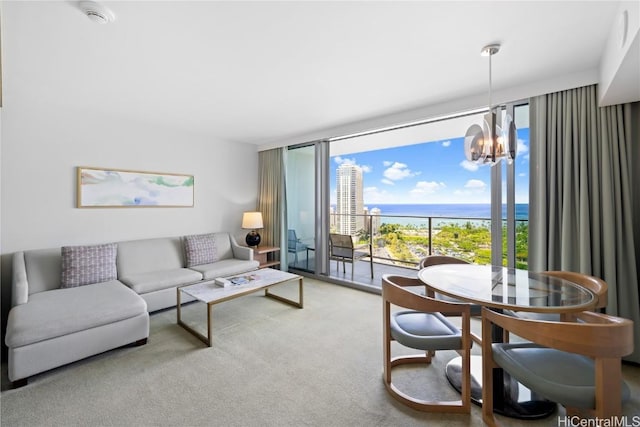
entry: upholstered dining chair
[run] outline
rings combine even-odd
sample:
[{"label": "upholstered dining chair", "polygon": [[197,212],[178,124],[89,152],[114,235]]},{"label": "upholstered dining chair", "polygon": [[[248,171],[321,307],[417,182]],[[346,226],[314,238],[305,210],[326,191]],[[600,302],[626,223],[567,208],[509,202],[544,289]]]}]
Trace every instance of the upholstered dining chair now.
[{"label": "upholstered dining chair", "polygon": [[468,264],[470,263],[462,259],[451,256],[445,255],[430,255],[420,260],[419,269],[434,265],[449,264]]},{"label": "upholstered dining chair", "polygon": [[528,341],[519,343],[496,343],[482,347],[483,367],[483,419],[487,425],[497,425],[493,412],[493,369],[501,368],[530,390],[552,401],[564,405],[568,415],[577,415],[581,413],[603,419],[622,415],[622,401],[629,396],[629,388],[621,379],[621,357],[633,352],[633,322],[626,319],[593,312],[583,312],[576,315],[579,322],[558,322],[524,319],[498,313],[483,307],[482,312],[483,341],[490,342],[492,325],[496,325]]},{"label": "upholstered dining chair", "polygon": [[[451,256],[445,255],[431,255],[421,259],[419,266],[419,270],[433,265],[452,264],[471,264],[465,260]],[[459,303],[463,301],[437,293],[435,293],[427,288],[428,295],[437,299],[452,302],[457,302]],[[476,304],[471,304],[471,316],[478,317],[481,315],[481,306]]]},{"label": "upholstered dining chair", "polygon": [[[541,274],[565,279],[578,284],[590,290],[595,295],[598,300],[594,310],[599,311],[607,306],[607,300],[608,286],[605,281],[597,277],[575,272],[565,271],[546,271]],[[571,320],[571,314],[546,313],[534,312],[526,312],[506,310],[504,313],[509,315],[532,320],[563,321]],[[509,332],[505,330],[503,333],[503,342],[509,342]]]},{"label": "upholstered dining chair", "polygon": [[332,233],[330,235],[330,260],[335,260],[336,262],[337,270],[339,267],[339,263],[343,262],[343,273],[346,273],[345,263],[351,263],[351,279],[353,282],[354,274],[354,263],[362,258],[369,257],[371,276],[372,280],[374,276],[373,269],[373,260],[370,246],[368,251],[357,250],[363,248],[366,246],[355,247],[351,235],[336,234]]},{"label": "upholstered dining chair", "polygon": [[296,266],[298,262],[298,253],[307,250],[307,245],[301,242],[301,241],[297,236],[296,231],[292,229],[288,229],[288,253],[294,253],[294,266]]},{"label": "upholstered dining chair", "polygon": [[[418,279],[404,276],[384,275],[382,279],[383,323],[384,383],[389,393],[396,399],[414,409],[429,412],[470,412],[470,390],[471,386],[470,367],[470,352],[472,344],[470,328],[470,309],[468,304],[460,304],[437,300],[411,291],[405,288],[423,285]],[[419,363],[430,364],[436,350],[446,350],[457,350],[462,357],[462,376],[461,399],[454,401],[428,401],[410,396],[392,382],[392,369],[399,365]],[[392,357],[391,346],[393,340],[404,346],[424,352],[419,354]],[[462,317],[462,326],[460,330],[444,317],[443,313],[454,313]],[[403,309],[399,311],[391,306]]]},{"label": "upholstered dining chair", "polygon": [[[575,272],[565,271],[545,271],[542,274],[567,280],[576,283],[585,288],[590,290],[597,298],[597,303],[595,307],[596,311],[599,311],[607,306],[608,285],[605,281],[597,277]],[[562,320],[560,315],[555,313],[516,312],[508,313],[523,318],[538,320],[546,320],[553,321],[568,320],[564,318]]]}]

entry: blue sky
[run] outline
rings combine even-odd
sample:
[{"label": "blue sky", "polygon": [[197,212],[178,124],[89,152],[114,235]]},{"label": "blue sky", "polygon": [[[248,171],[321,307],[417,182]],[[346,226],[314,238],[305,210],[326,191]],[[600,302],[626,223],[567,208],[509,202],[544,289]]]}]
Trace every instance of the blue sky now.
[{"label": "blue sky", "polygon": [[[350,154],[343,154],[331,157],[331,203],[336,204],[336,170],[340,164],[347,163],[355,164],[363,168],[364,205],[387,204],[429,204],[490,203],[490,166],[476,164],[466,161],[464,153],[464,137],[456,138]],[[529,179],[529,128],[518,129],[518,153],[515,161],[516,169],[516,203],[528,203]],[[506,196],[503,189],[503,203]],[[503,180],[507,174],[503,170]]]}]

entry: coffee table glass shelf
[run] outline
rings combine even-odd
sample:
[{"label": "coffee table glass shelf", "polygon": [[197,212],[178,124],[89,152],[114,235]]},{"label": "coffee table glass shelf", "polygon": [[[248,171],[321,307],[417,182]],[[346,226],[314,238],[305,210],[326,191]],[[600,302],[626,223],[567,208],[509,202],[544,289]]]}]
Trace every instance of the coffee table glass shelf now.
[{"label": "coffee table glass shelf", "polygon": [[[261,269],[225,278],[228,283],[224,286],[216,284],[216,280],[221,283],[225,282],[218,279],[177,288],[177,323],[210,347],[212,346],[212,306],[217,304],[259,291],[264,289],[266,297],[275,299],[298,308],[303,308],[303,277],[295,274],[273,269]],[[181,315],[181,305],[182,293],[187,295],[207,305],[207,336],[205,336],[184,322]],[[269,292],[270,287],[286,283],[298,279],[298,301],[292,300]]]}]

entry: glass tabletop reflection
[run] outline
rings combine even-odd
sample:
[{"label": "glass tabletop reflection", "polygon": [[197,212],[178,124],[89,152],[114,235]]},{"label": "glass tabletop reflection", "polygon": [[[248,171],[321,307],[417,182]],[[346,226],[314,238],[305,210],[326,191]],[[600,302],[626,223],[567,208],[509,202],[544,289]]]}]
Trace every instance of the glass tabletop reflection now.
[{"label": "glass tabletop reflection", "polygon": [[568,313],[592,309],[597,304],[597,299],[591,291],[571,281],[535,272],[498,266],[465,264],[444,264],[423,268],[418,274],[419,279],[436,292],[455,298],[489,307],[522,311]]}]

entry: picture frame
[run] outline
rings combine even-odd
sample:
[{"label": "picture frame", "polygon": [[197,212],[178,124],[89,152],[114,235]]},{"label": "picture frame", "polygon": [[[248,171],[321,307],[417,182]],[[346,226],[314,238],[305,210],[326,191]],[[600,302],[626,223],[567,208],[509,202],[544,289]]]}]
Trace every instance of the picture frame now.
[{"label": "picture frame", "polygon": [[76,208],[107,208],[154,207],[194,207],[194,175],[103,168],[87,167],[77,167]]}]

